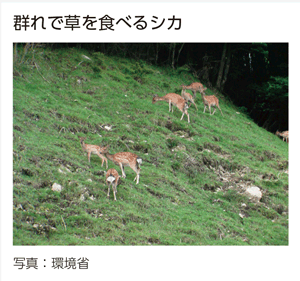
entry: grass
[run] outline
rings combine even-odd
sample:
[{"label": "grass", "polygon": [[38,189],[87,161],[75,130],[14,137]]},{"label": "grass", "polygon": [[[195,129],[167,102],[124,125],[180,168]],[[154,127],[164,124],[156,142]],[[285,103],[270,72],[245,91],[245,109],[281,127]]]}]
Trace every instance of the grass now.
[{"label": "grass", "polygon": [[[223,96],[208,89],[207,94],[217,94],[224,117],[218,111],[212,116],[204,112],[199,93],[196,99],[198,111],[192,105],[188,110],[192,121],[188,125],[186,116],[180,122],[181,112],[177,109],[169,114],[167,102],[150,103],[154,94],[162,96],[170,92],[180,93],[180,86],[197,80],[184,68],[175,69],[153,66],[141,61],[109,56],[80,49],[55,49],[45,46],[32,49],[26,54],[22,63],[14,61],[13,126],[13,153],[14,187],[13,191],[14,245],[288,245],[288,176],[285,172],[288,168],[288,145],[277,137],[257,125]],[[135,174],[130,168],[124,168],[127,176],[118,187],[117,202],[106,198],[105,171],[98,156],[92,154],[90,163],[82,150],[77,136],[87,136],[86,144],[110,145],[110,153],[132,151],[143,159],[139,185],[133,182]],[[252,202],[242,191],[244,186],[256,185],[264,192],[260,203]],[[54,182],[64,187],[60,193],[50,190]],[[120,168],[109,161],[109,168],[114,167],[121,174]],[[113,128],[108,131],[105,126]]]}]

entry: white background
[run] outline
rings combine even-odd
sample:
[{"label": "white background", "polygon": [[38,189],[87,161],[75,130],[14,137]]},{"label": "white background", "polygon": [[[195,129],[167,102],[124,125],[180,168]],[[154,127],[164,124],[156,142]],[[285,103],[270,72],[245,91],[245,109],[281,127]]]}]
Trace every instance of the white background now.
[{"label": "white background", "polygon": [[[276,3],[272,2],[256,3],[216,2],[206,3],[184,2],[142,3],[121,1],[123,2],[91,3],[57,2],[39,3],[35,2],[1,3],[1,206],[1,280],[81,280],[85,279],[98,280],[184,280],[192,279],[209,280],[299,280],[299,211],[297,204],[299,200],[299,183],[297,183],[297,163],[299,152],[297,145],[298,131],[299,72],[300,58],[299,21],[300,3]],[[209,246],[157,246],[153,247],[141,246],[119,246],[13,246],[12,216],[12,100],[13,90],[12,69],[13,57],[12,48],[13,42],[200,42],[289,42],[289,66],[290,128],[291,134],[289,146],[290,155],[289,218],[289,246],[225,246],[221,247]],[[87,31],[84,27],[73,31],[66,29],[56,31],[47,26],[47,30],[15,31],[13,27],[13,15],[27,15],[31,17],[35,15],[44,17],[73,15],[102,17],[106,14],[116,19],[139,15],[144,15],[150,27],[142,31],[119,24],[113,32]],[[52,257],[87,257],[89,261],[89,270],[56,270],[51,268]],[[167,29],[167,22],[158,30],[150,30],[151,17],[170,18],[174,15],[182,19],[182,27],[179,31]],[[14,257],[38,258],[39,269],[19,270],[14,265]]]}]

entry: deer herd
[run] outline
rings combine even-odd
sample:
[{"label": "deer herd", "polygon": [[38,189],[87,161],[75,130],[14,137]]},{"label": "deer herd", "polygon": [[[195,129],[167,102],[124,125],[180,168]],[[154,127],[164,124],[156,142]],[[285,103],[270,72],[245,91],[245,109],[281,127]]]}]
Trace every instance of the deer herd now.
[{"label": "deer herd", "polygon": [[[211,115],[214,115],[217,106],[223,116],[224,116],[219,105],[219,99],[214,95],[207,96],[205,93],[206,88],[198,81],[187,86],[181,85],[182,88],[181,95],[174,93],[169,93],[164,96],[160,97],[156,94],[152,100],[153,104],[159,101],[165,101],[169,103],[169,111],[173,110],[173,106],[176,106],[182,113],[181,121],[186,114],[188,119],[188,123],[190,123],[190,117],[187,110],[193,103],[197,111],[198,109],[195,102],[196,96],[196,92],[200,92],[204,106],[204,114],[207,106]],[[106,161],[106,169],[108,168],[107,159],[108,159],[120,167],[122,174],[122,178],[127,178],[123,167],[128,166],[136,173],[135,181],[137,185],[139,182],[139,177],[141,169],[140,166],[142,163],[142,158],[135,154],[130,152],[120,152],[113,154],[108,153],[109,144],[105,147],[98,145],[87,144],[83,141],[87,138],[78,136],[81,145],[84,152],[87,152],[88,159],[89,163],[91,154],[96,154],[102,159],[101,168]],[[110,187],[112,186],[115,202],[116,200],[117,186],[120,182],[120,177],[117,171],[113,167],[106,172],[106,182],[108,189],[107,197],[109,198],[110,192]],[[288,131],[281,132],[277,131],[276,135],[283,137],[283,141],[289,142],[289,135]],[[193,96],[189,93],[185,90],[192,90]],[[211,113],[211,106],[215,107],[213,113]]]}]

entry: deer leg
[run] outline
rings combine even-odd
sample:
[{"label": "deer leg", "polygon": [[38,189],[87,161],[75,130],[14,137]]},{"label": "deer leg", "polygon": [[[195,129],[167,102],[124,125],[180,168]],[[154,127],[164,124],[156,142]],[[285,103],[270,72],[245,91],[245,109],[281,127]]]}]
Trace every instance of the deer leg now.
[{"label": "deer leg", "polygon": [[212,114],[213,116],[216,110],[215,106],[214,108],[214,110]]},{"label": "deer leg", "polygon": [[182,120],[184,116],[185,113],[183,113],[181,119],[179,120]]},{"label": "deer leg", "polygon": [[124,171],[124,167],[123,167],[122,163],[119,163],[119,165],[121,169],[122,173],[122,177],[125,178],[126,178],[126,175]]},{"label": "deer leg", "polygon": [[203,113],[205,113],[206,107],[206,105],[205,105]]},{"label": "deer leg", "polygon": [[136,178],[135,176],[134,181],[136,181],[136,184],[140,183],[139,182],[139,174],[141,169],[139,168],[136,167],[138,166],[129,166],[133,169],[132,170],[136,172]]},{"label": "deer leg", "polygon": [[110,191],[110,184],[108,182],[108,191],[107,196],[109,199],[110,193],[109,195]]},{"label": "deer leg", "polygon": [[113,184],[113,189],[114,199],[116,202],[116,183],[115,186]]},{"label": "deer leg", "polygon": [[194,105],[197,111],[198,111],[196,104],[193,102]]},{"label": "deer leg", "polygon": [[103,167],[104,160],[106,163],[106,170],[108,167],[108,165],[106,157],[105,157],[98,152],[97,151],[97,155],[102,159],[102,162],[101,167]]},{"label": "deer leg", "polygon": [[223,116],[224,116],[220,107],[218,105],[218,108],[220,111],[222,115]]},{"label": "deer leg", "polygon": [[139,175],[140,169],[138,169],[136,173],[137,173],[136,177],[134,178],[134,182],[136,179],[136,184],[140,183],[139,182]]},{"label": "deer leg", "polygon": [[99,152],[96,152],[96,153],[99,157],[100,158],[102,159],[101,167],[103,167],[104,158],[103,157]]},{"label": "deer leg", "polygon": [[88,152],[88,162],[90,162],[90,158],[91,152]]}]

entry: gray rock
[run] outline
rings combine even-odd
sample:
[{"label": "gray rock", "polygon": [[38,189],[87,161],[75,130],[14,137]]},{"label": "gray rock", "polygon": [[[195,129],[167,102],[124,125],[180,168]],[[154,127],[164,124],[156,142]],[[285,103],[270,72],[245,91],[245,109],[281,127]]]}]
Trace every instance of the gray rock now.
[{"label": "gray rock", "polygon": [[262,193],[259,187],[253,186],[249,187],[248,187],[245,192],[250,198],[251,199],[258,202],[261,200],[263,194]]}]

